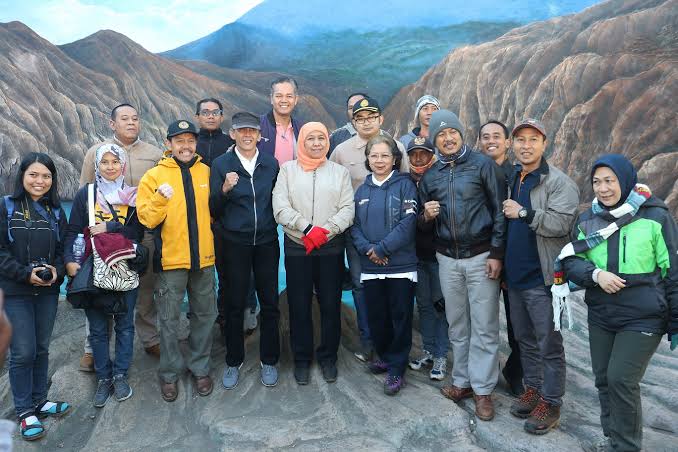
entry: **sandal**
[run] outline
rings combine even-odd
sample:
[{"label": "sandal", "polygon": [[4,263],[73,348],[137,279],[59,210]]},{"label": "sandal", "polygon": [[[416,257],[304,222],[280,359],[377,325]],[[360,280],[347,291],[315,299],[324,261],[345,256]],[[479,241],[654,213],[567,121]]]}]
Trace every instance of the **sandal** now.
[{"label": "sandal", "polygon": [[20,434],[22,438],[27,441],[33,441],[41,438],[45,436],[46,432],[45,428],[37,417],[33,412],[28,412],[20,416],[19,421]]},{"label": "sandal", "polygon": [[36,405],[35,414],[39,419],[44,419],[48,417],[60,417],[66,414],[70,410],[71,406],[66,402],[56,401],[58,402],[53,402],[53,404],[49,409],[45,410],[41,409],[50,401],[47,400],[37,406]]}]

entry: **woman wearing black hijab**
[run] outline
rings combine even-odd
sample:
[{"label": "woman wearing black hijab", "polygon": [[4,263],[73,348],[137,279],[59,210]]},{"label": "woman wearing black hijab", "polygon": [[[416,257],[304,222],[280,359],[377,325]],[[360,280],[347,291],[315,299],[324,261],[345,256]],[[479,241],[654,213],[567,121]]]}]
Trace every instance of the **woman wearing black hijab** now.
[{"label": "woman wearing black hijab", "polygon": [[642,449],[642,413],[639,384],[663,334],[669,333],[672,351],[678,344],[678,228],[674,219],[663,201],[652,195],[648,187],[637,183],[637,171],[623,155],[610,154],[600,157],[594,164],[590,175],[595,197],[590,208],[578,217],[572,235],[572,242],[565,247],[559,257],[569,280],[586,289],[585,300],[588,308],[589,339],[593,371],[601,405],[601,424],[613,450],[635,451]]}]

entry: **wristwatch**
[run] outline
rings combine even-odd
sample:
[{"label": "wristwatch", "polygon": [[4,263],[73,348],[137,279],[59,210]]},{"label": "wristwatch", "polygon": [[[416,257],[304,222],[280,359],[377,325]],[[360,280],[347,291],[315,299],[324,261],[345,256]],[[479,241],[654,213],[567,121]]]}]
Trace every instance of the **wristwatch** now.
[{"label": "wristwatch", "polygon": [[519,210],[518,215],[519,218],[523,219],[527,217],[527,209],[523,207]]}]

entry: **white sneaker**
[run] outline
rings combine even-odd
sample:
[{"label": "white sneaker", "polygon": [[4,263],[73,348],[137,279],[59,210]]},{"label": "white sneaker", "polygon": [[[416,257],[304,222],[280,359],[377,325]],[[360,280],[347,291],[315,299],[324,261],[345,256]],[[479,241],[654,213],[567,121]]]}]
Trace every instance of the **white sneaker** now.
[{"label": "white sneaker", "polygon": [[427,367],[433,365],[433,357],[431,353],[426,350],[423,350],[422,355],[416,359],[411,360],[409,363],[409,367],[413,370],[419,370],[423,367]]},{"label": "white sneaker", "polygon": [[440,381],[444,380],[446,375],[446,364],[447,360],[446,357],[441,357],[433,359],[433,366],[431,371],[429,375],[430,379]]}]

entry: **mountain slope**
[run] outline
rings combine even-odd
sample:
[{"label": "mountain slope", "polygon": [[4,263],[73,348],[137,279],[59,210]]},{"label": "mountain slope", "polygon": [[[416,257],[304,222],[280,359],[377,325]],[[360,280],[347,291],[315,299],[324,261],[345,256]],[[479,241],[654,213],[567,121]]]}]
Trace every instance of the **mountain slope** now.
[{"label": "mountain slope", "polygon": [[540,117],[545,123],[551,143],[547,151],[552,163],[566,170],[582,189],[582,202],[588,202],[592,196],[587,172],[598,155],[618,151],[629,157],[640,170],[641,179],[650,182],[656,194],[666,199],[675,215],[678,210],[678,184],[675,176],[678,165],[678,131],[673,125],[678,122],[675,100],[678,89],[678,0],[616,0],[597,5],[579,14],[532,24],[512,31],[492,42],[456,49],[413,84],[401,90],[385,111],[387,126],[397,134],[408,127],[397,118],[410,118],[415,100],[424,93],[436,95],[445,106],[458,113],[466,128],[466,139],[475,142],[479,125],[490,118],[497,118],[511,125],[524,116]]}]

